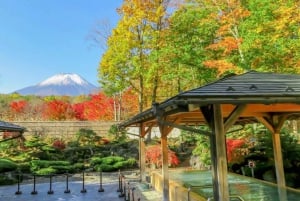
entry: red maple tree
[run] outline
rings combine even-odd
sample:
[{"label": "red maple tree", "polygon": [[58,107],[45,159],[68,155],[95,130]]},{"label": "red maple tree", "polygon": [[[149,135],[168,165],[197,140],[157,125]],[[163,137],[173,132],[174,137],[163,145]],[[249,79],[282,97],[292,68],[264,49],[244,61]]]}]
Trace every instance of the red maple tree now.
[{"label": "red maple tree", "polygon": [[[149,165],[154,164],[156,168],[157,167],[161,167],[162,165],[162,160],[161,149],[160,145],[155,145],[147,147],[145,156],[146,158],[146,163]],[[177,156],[176,155],[174,151],[168,150],[168,161],[170,166],[177,166],[179,163],[180,162]]]},{"label": "red maple tree", "polygon": [[61,140],[59,139],[57,139],[53,141],[52,146],[53,147],[59,150],[64,150],[66,148],[66,144]]},{"label": "red maple tree", "polygon": [[239,161],[242,155],[238,150],[245,145],[245,140],[243,139],[228,139],[226,140],[227,150],[227,159],[229,163]]},{"label": "red maple tree", "polygon": [[84,103],[75,103],[77,104],[73,104],[72,107],[74,113],[74,117],[78,120],[87,120],[84,115],[85,106]]},{"label": "red maple tree", "polygon": [[12,101],[10,104],[10,108],[13,112],[17,113],[21,113],[25,111],[25,109],[28,104],[28,102],[24,100],[21,100],[17,101]]},{"label": "red maple tree", "polygon": [[44,116],[46,119],[55,120],[61,120],[72,119],[74,116],[74,114],[70,103],[67,102],[62,100],[57,100],[56,99],[46,102],[46,105],[44,111]]},{"label": "red maple tree", "polygon": [[113,99],[106,96],[104,93],[100,92],[101,93],[91,95],[90,94],[91,98],[90,100],[83,103],[84,105],[84,119],[91,120],[112,120],[113,118]]}]

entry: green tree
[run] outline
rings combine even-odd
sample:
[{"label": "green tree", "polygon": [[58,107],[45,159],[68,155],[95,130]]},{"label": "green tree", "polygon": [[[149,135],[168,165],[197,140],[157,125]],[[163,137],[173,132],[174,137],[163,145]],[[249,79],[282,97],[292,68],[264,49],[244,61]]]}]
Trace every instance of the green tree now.
[{"label": "green tree", "polygon": [[250,16],[246,18],[240,26],[241,34],[242,32],[243,41],[242,46],[245,52],[246,68],[262,71],[268,71],[281,73],[284,72],[288,73],[299,72],[299,67],[300,57],[299,53],[300,45],[300,37],[299,39],[300,28],[299,24],[300,22],[299,1],[291,0],[285,1],[255,0],[253,1],[245,1],[244,6],[251,12]]},{"label": "green tree", "polygon": [[162,75],[164,82],[168,83],[168,91],[173,92],[169,96],[177,94],[178,92],[202,85],[216,78],[215,70],[206,68],[203,63],[207,58],[208,56],[206,47],[215,40],[215,33],[218,28],[218,24],[216,19],[213,16],[212,10],[206,7],[202,7],[195,3],[192,4],[188,4],[175,11],[170,18],[170,24],[166,32],[165,37],[166,42],[161,49],[162,55],[164,59],[166,68],[165,72]]},{"label": "green tree", "polygon": [[160,32],[163,28],[163,24],[162,20],[165,14],[166,6],[167,1],[157,1],[151,0],[147,1],[125,0],[119,11],[121,19],[109,38],[107,42],[108,47],[100,62],[99,73],[100,82],[113,93],[122,91],[128,88],[130,88],[136,92],[139,96],[139,111],[141,112],[147,103],[147,97],[150,97],[150,101],[155,101],[158,84],[158,57],[156,57],[152,60],[156,61],[156,65],[151,65],[149,54],[154,50],[157,50],[161,39]]}]

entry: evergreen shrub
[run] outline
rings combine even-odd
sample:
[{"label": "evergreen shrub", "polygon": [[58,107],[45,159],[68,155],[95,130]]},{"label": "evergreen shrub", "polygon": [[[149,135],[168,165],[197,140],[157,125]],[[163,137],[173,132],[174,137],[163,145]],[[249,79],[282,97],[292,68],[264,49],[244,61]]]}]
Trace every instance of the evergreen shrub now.
[{"label": "evergreen shrub", "polygon": [[66,161],[56,161],[38,160],[35,160],[31,161],[31,171],[37,174],[42,175],[45,173],[47,175],[48,173],[51,174],[59,173],[72,172],[74,171],[74,167],[71,166],[70,162]]},{"label": "evergreen shrub", "polygon": [[12,171],[16,170],[18,166],[17,165],[17,164],[12,161],[8,159],[1,158],[0,161],[0,172],[5,172]]},{"label": "evergreen shrub", "polygon": [[44,175],[42,176],[48,175],[52,175],[57,173],[57,170],[52,167],[48,167],[46,168],[42,168],[36,171],[35,170],[35,174],[40,175]]}]

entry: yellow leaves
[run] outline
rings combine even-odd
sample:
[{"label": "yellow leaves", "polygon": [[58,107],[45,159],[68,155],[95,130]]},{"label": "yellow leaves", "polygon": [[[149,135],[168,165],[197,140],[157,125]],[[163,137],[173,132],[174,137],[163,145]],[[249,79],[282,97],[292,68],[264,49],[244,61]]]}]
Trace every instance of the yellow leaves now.
[{"label": "yellow leaves", "polygon": [[227,34],[232,34],[232,29],[239,25],[240,21],[249,16],[250,16],[250,11],[245,8],[242,6],[240,1],[238,0],[222,0],[218,1],[214,1],[215,5],[218,9],[218,13],[220,22],[220,27],[217,33],[218,36],[229,35]]},{"label": "yellow leaves", "polygon": [[136,23],[141,23],[141,21],[146,19],[150,21],[157,22],[165,15],[166,10],[164,6],[164,0],[125,0],[122,6],[119,10],[119,13],[124,16],[128,16],[127,20],[130,20],[138,22]]},{"label": "yellow leaves", "polygon": [[212,44],[207,47],[207,49],[214,50],[223,50],[223,56],[225,56],[229,54],[233,51],[238,49],[239,47],[239,45],[242,41],[242,39],[235,39],[234,37],[228,36],[229,37],[224,37],[223,39],[216,43]]},{"label": "yellow leaves", "polygon": [[232,63],[225,60],[208,60],[203,62],[203,65],[209,68],[212,68],[217,70],[218,72],[218,76],[222,75],[223,74],[228,71],[232,71],[236,72],[238,71],[238,67],[233,64]]},{"label": "yellow leaves", "polygon": [[[276,32],[280,32],[284,37],[288,37],[289,36],[289,32],[288,30],[292,27],[295,29],[294,32],[297,32],[297,28],[299,31],[300,16],[300,12],[299,7],[295,4],[291,6],[286,5],[282,5],[277,9],[273,12],[274,16],[276,20],[275,21],[272,25],[274,28]],[[298,33],[293,33],[296,34]]]}]

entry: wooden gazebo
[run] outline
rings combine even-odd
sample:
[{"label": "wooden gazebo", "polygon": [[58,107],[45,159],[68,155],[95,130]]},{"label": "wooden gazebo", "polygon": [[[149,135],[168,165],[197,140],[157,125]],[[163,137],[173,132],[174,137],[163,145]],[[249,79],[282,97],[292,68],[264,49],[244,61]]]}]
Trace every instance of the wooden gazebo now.
[{"label": "wooden gazebo", "polygon": [[25,128],[18,125],[2,121],[0,121],[0,137],[1,137],[1,133],[6,132],[15,132],[18,134],[13,135],[8,138],[3,139],[3,138],[0,138],[0,143],[5,141],[21,137],[23,137],[23,133],[24,133],[26,129]]},{"label": "wooden gazebo", "polygon": [[[300,114],[300,75],[290,74],[280,74],[251,71],[245,74],[228,76],[213,83],[181,93],[161,103],[153,104],[153,107],[120,124],[121,127],[139,127],[141,139],[150,131],[152,127],[159,127],[161,134],[161,141],[163,164],[162,168],[163,184],[163,201],[169,200],[169,185],[168,164],[167,137],[173,128],[188,130],[201,134],[209,136],[211,145],[212,169],[212,174],[214,197],[215,201],[229,201],[229,194],[227,174],[226,141],[226,132],[234,125],[255,122],[261,122],[272,134],[274,155],[279,196],[281,201],[286,200],[285,179],[280,138],[280,131],[285,121],[289,119],[296,119]],[[144,142],[140,139],[140,150],[141,172],[143,173],[145,169],[145,165],[143,162],[145,158],[145,147]],[[209,126],[210,132],[196,129],[192,126],[204,124]]]}]

